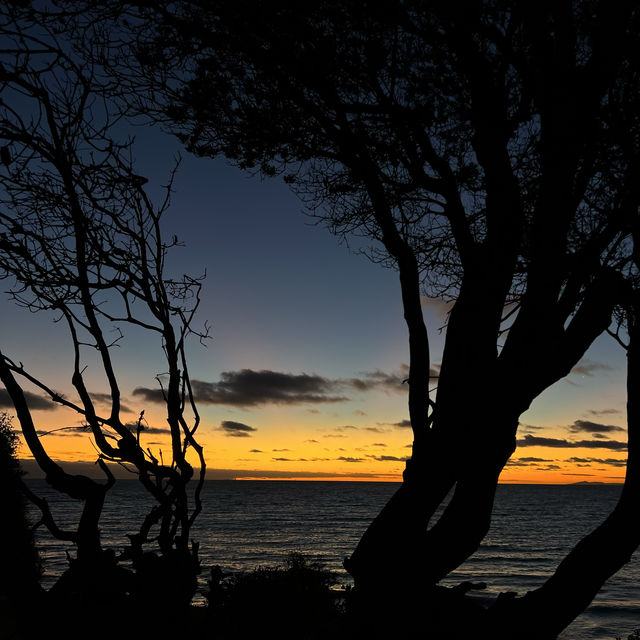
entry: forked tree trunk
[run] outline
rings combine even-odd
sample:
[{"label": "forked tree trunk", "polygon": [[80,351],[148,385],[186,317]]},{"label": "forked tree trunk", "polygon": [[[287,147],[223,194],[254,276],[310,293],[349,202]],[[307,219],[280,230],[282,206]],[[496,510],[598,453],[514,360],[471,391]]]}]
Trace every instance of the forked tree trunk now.
[{"label": "forked tree trunk", "polygon": [[628,456],[624,487],[616,507],[603,523],[582,539],[560,564],[554,574],[540,588],[528,593],[522,598],[497,604],[488,614],[487,630],[494,639],[542,640],[553,639],[589,606],[605,582],[626,564],[640,544],[640,526],[638,522],[638,507],[640,503],[640,463],[638,459],[640,444],[640,406],[637,396],[640,390],[640,324],[634,319],[629,319],[629,343],[627,353],[627,400]]}]

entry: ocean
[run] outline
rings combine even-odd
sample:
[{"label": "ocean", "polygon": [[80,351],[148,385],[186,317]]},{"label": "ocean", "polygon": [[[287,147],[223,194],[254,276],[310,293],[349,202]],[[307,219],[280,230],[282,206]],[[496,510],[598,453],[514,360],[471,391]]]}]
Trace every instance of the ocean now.
[{"label": "ocean", "polygon": [[[200,542],[203,590],[209,567],[217,564],[226,572],[250,570],[260,566],[282,565],[290,552],[299,552],[337,572],[342,583],[349,584],[351,580],[342,567],[343,558],[350,554],[365,529],[397,487],[395,483],[304,481],[207,481],[203,493],[204,510],[196,522],[192,537]],[[523,593],[540,586],[579,539],[604,519],[616,503],[620,490],[617,485],[499,485],[497,492],[492,527],[478,552],[442,584],[453,585],[465,580],[488,583],[483,595],[492,596],[504,591]],[[606,584],[590,607],[560,636],[560,640],[607,640],[624,639],[640,625],[640,553]],[[133,480],[118,482],[109,494],[101,523],[104,546],[118,550],[127,544],[126,533],[133,533],[151,503],[140,485]],[[45,570],[43,584],[48,587],[65,568],[67,545],[51,539],[43,530],[37,538]],[[43,480],[28,480],[31,487],[49,502],[52,511],[61,526],[74,524],[80,505],[51,490]]]}]

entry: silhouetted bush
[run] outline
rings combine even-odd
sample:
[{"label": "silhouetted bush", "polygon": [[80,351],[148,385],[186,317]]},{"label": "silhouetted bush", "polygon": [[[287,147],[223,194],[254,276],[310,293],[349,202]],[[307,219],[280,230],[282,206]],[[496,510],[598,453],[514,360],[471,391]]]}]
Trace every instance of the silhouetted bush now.
[{"label": "silhouetted bush", "polygon": [[309,561],[300,553],[291,553],[283,567],[260,567],[250,572],[225,575],[216,566],[212,571],[211,589],[208,595],[210,615],[209,619],[210,631],[217,638],[248,638],[257,634],[282,638],[312,639],[316,638],[337,637],[344,632],[344,591],[331,588],[337,585],[337,576],[318,563]]},{"label": "silhouetted bush", "polygon": [[[13,430],[11,419],[5,412],[0,412],[0,609],[9,610],[18,615],[17,609],[29,599],[33,605],[33,599],[40,591],[39,580],[41,573],[40,560],[33,539],[32,533],[25,512],[25,499],[20,489],[21,479],[21,471],[16,455],[19,440]],[[10,625],[16,622],[4,619],[2,623]]]}]

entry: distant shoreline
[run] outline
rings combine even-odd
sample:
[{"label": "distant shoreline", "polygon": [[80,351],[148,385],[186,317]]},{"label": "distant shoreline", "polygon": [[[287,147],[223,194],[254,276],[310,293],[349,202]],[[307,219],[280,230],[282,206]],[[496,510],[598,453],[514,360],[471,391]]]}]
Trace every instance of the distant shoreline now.
[{"label": "distant shoreline", "polygon": [[[294,482],[341,482],[392,483],[399,484],[403,481],[400,476],[396,478],[352,475],[339,476],[335,474],[321,474],[314,472],[298,472],[222,469],[207,470],[206,481],[240,481],[277,482],[289,481]],[[71,462],[59,461],[69,473],[83,475],[97,479],[104,479],[104,475],[94,463],[86,462]],[[500,482],[499,485],[546,486],[608,485],[623,485],[618,481],[607,482],[596,480],[584,480],[562,483],[536,482]],[[19,461],[27,479],[44,479],[44,474],[34,460],[20,459]],[[135,480],[133,474],[127,472],[118,465],[109,465],[117,480]]]}]

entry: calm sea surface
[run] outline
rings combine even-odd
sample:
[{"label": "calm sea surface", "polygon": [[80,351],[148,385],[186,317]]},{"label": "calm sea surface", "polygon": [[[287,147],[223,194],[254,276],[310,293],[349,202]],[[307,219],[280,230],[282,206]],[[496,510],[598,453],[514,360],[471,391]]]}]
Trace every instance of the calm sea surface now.
[{"label": "calm sea surface", "polygon": [[[298,551],[338,572],[343,583],[348,585],[349,577],[342,568],[342,561],[353,549],[366,527],[398,486],[394,483],[246,481],[208,481],[203,492],[204,508],[192,536],[199,541],[204,581],[209,567],[217,564],[227,571],[249,570],[261,565],[281,565],[291,551]],[[602,521],[616,503],[620,486],[601,485],[543,486],[539,485],[502,485],[498,487],[492,528],[478,553],[443,584],[456,584],[463,580],[484,581],[489,585],[485,595],[496,595],[502,591],[515,591],[521,594],[541,585],[556,565],[581,537]],[[607,583],[589,609],[562,634],[561,640],[613,640],[617,637],[625,638],[634,629],[640,627],[640,558],[640,554]],[[101,522],[104,545],[117,549],[127,545],[125,534],[135,531],[150,504],[141,486],[135,481],[119,481],[109,495]],[[29,480],[30,485],[47,500],[60,525],[73,524],[79,512],[78,504],[50,490],[42,480]],[[38,541],[45,564],[45,587],[65,569],[65,546],[42,533]]]}]

